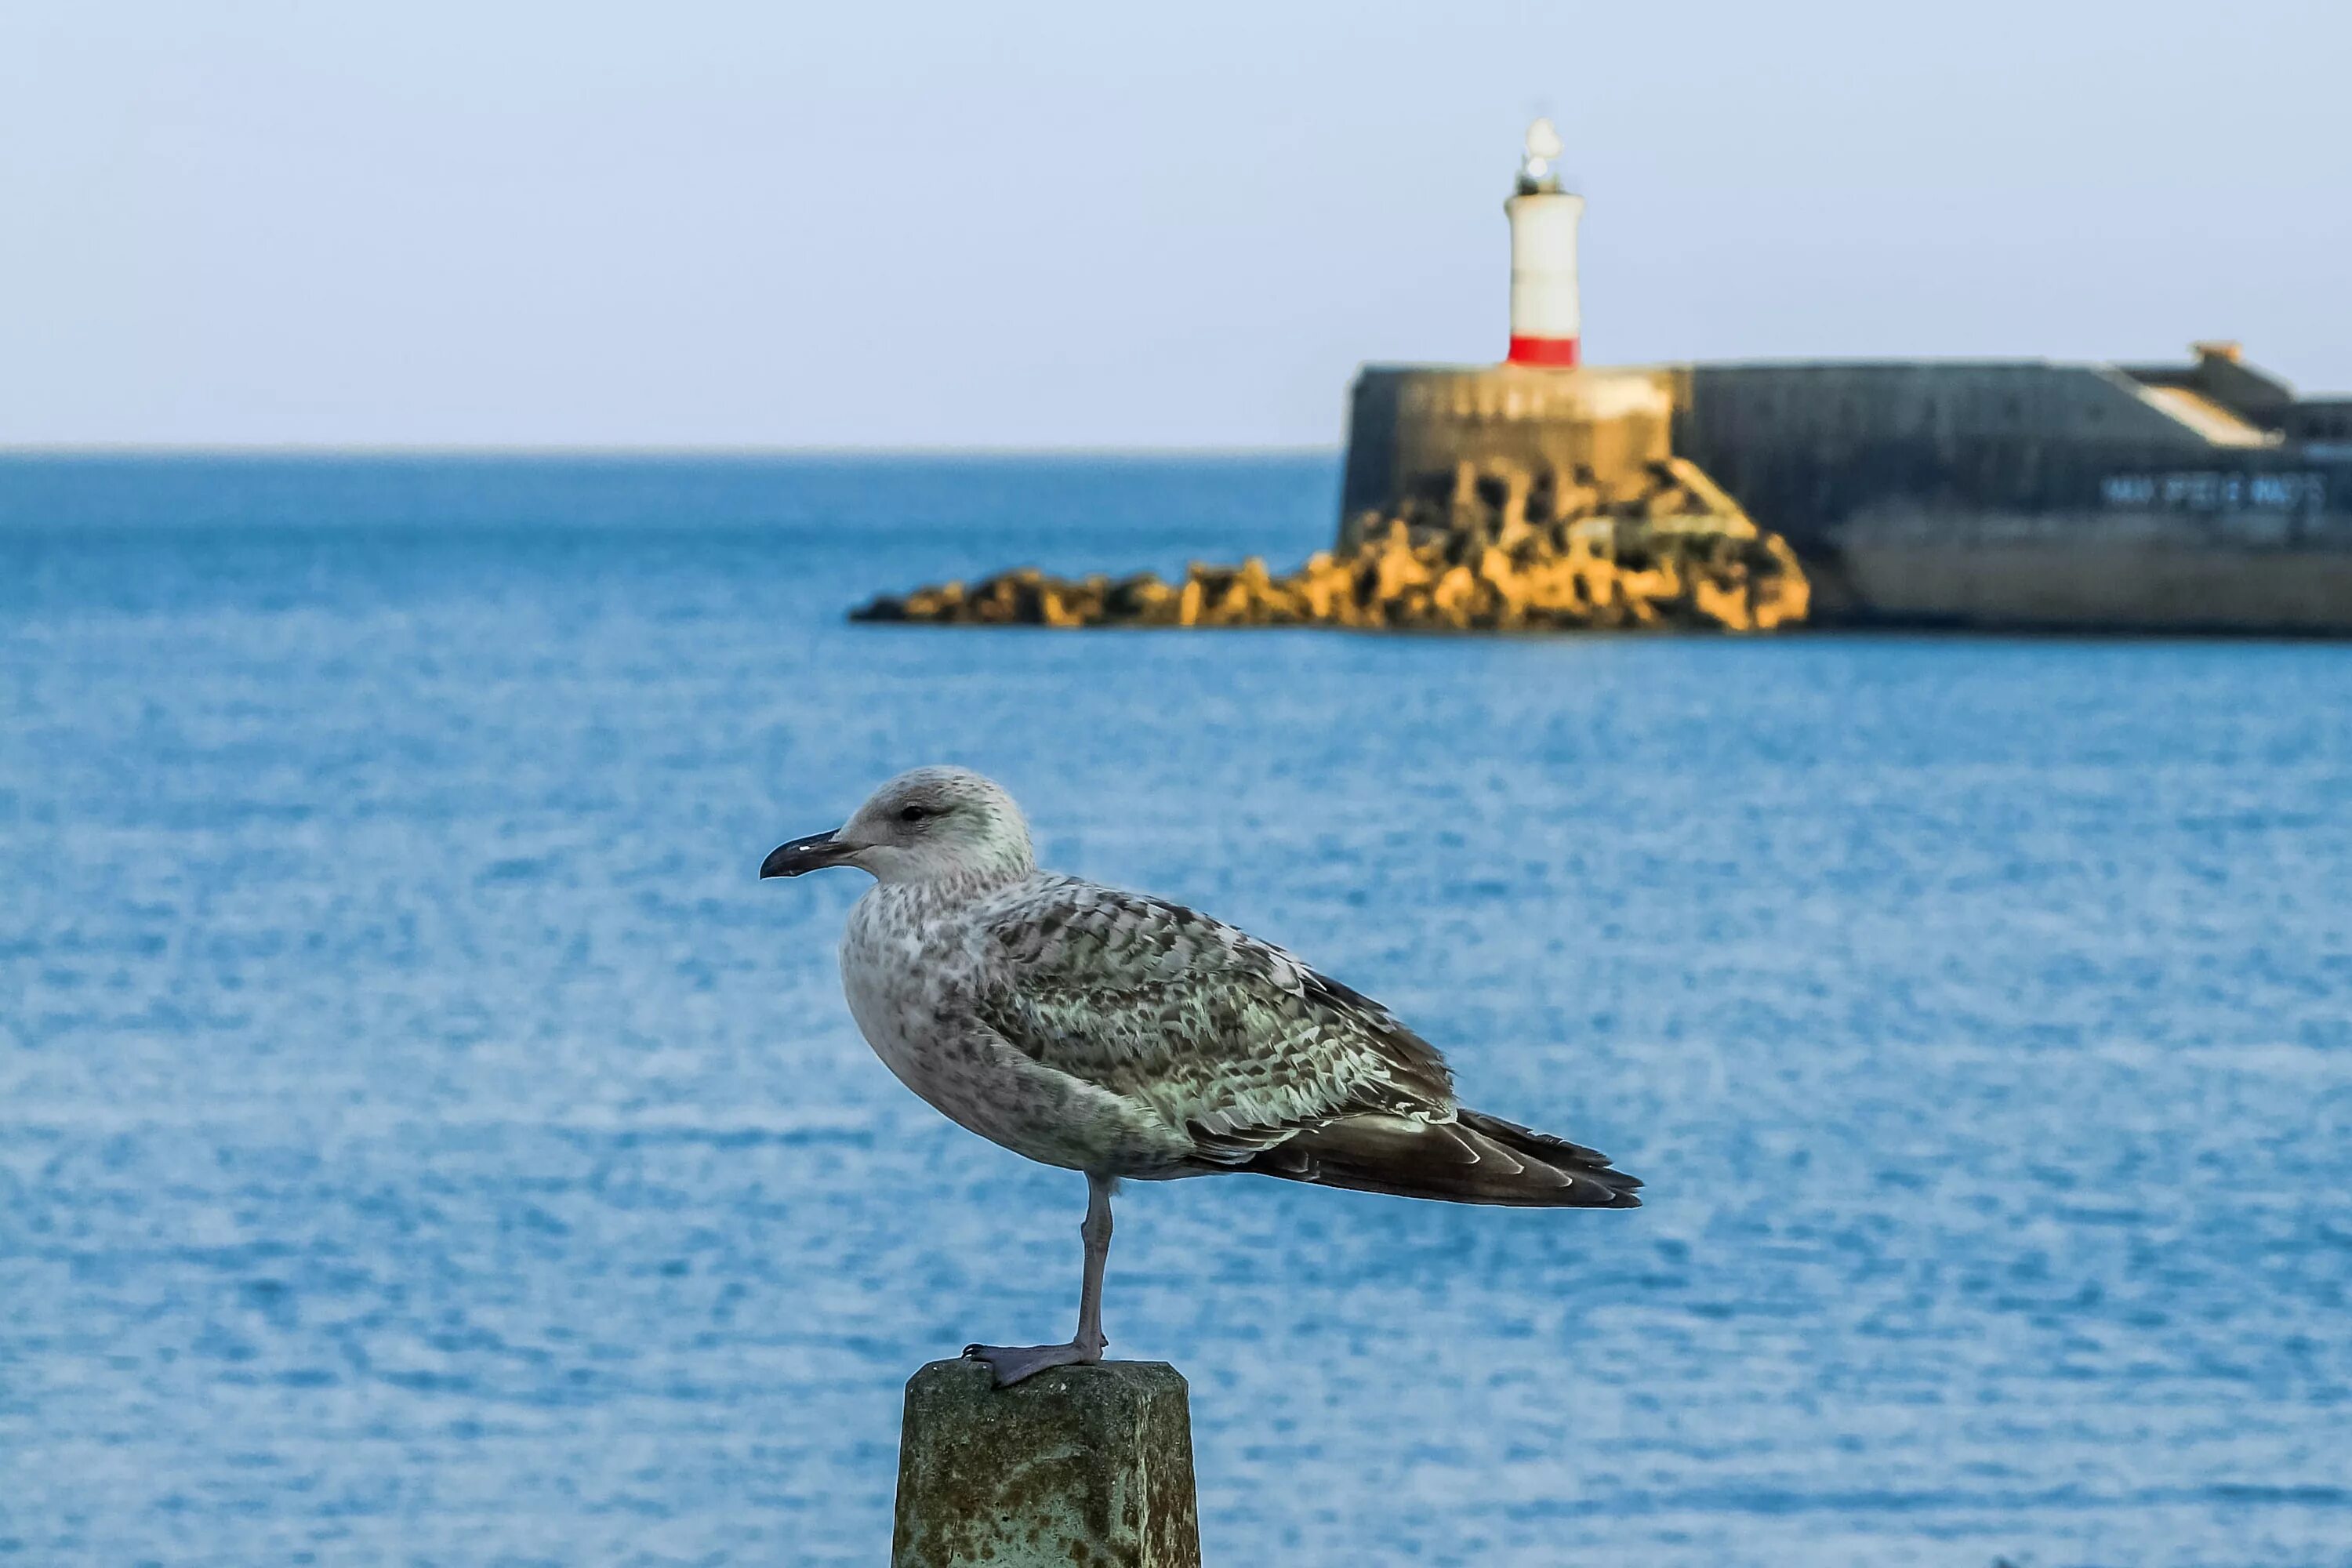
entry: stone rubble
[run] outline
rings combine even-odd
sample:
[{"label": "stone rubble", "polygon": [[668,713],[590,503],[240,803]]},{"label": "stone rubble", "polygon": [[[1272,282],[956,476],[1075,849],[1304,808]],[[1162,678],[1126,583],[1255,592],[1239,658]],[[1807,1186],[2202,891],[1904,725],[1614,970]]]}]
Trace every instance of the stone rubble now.
[{"label": "stone rubble", "polygon": [[1674,458],[1648,465],[1638,482],[1612,493],[1589,482],[1549,487],[1531,507],[1529,485],[1485,483],[1465,471],[1451,498],[1397,517],[1352,519],[1337,552],[1317,552],[1297,572],[1276,577],[1256,556],[1237,566],[1192,563],[1180,584],[1150,574],[1060,579],[1031,567],[879,598],[851,613],[853,621],[1065,626],[1331,626],[1390,630],[1487,631],[1674,628],[1767,631],[1805,620],[1811,588],[1794,552],[1779,536],[1759,531],[1732,500],[1690,462]]}]

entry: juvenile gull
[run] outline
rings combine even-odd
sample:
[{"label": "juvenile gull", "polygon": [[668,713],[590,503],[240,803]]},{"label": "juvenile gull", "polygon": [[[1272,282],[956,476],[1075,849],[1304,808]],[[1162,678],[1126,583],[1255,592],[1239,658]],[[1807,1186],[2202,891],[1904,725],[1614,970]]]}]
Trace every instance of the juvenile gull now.
[{"label": "juvenile gull", "polygon": [[1377,1003],[1311,969],[1286,951],[1173,903],[1036,869],[1025,819],[1004,790],[970,770],[927,766],[884,784],[840,829],[787,842],[767,856],[761,877],[792,877],[831,866],[857,866],[877,879],[851,912],[841,948],[842,980],[852,1014],[875,1052],[906,1086],[957,1123],[1030,1159],[1086,1173],[1089,1189],[1078,1331],[1065,1345],[967,1348],[1007,1385],[1051,1366],[1098,1362],[1105,1345],[1099,1308],[1117,1181],[1244,1172],[1336,1187],[1466,1203],[1520,1206],[1634,1208],[1639,1183],[1595,1151],[1460,1106],[1440,1053]]}]

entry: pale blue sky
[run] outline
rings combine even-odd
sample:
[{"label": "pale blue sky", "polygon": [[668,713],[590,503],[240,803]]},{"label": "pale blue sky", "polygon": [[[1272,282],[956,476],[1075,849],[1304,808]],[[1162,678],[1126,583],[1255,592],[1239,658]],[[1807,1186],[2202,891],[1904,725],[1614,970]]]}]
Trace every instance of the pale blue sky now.
[{"label": "pale blue sky", "polygon": [[2315,389],[2352,387],[2352,5],[2313,3],[1654,4],[1012,5],[133,3],[16,0],[0,8],[0,443],[1177,446],[1336,443],[1349,374],[1364,359],[1489,360],[1504,342],[1506,192],[1525,120],[1550,111],[1583,192],[1586,344],[1598,362],[1811,355],[2174,356],[2191,336],[2240,336],[2252,357]]}]

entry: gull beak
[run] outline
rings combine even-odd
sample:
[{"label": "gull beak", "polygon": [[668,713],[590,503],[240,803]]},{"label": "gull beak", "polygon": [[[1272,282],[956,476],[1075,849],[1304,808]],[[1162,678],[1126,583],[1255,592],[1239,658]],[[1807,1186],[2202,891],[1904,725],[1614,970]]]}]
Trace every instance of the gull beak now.
[{"label": "gull beak", "polygon": [[761,864],[760,878],[794,877],[812,871],[845,863],[854,849],[838,842],[837,830],[824,832],[789,841],[772,851]]}]

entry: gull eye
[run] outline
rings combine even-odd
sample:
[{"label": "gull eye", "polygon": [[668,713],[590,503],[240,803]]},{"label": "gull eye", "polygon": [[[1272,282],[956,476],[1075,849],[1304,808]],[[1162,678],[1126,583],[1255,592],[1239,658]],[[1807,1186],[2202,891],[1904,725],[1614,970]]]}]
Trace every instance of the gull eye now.
[{"label": "gull eye", "polygon": [[930,814],[921,805],[910,805],[902,808],[898,814],[898,819],[906,823],[917,823]]}]

